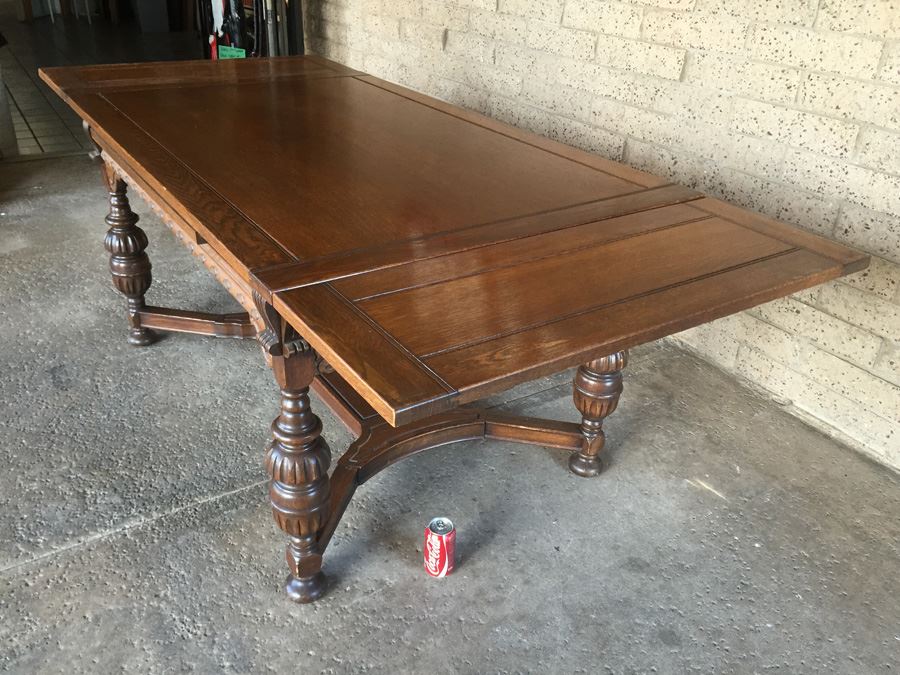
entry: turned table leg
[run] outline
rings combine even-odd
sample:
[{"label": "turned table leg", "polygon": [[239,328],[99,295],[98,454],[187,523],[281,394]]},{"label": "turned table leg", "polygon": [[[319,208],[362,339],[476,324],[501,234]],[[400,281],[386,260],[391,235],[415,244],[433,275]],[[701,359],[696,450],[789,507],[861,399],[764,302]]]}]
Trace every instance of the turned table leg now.
[{"label": "turned table leg", "polygon": [[309,389],[317,372],[315,352],[281,318],[271,305],[254,292],[254,300],[266,327],[259,333],[258,340],[268,358],[281,392],[281,412],[272,424],[272,438],[267,447],[266,468],[270,478],[269,492],[275,520],[280,529],[288,535],[286,557],[290,573],[286,581],[285,589],[290,599],[302,603],[313,602],[325,592],[325,577],[321,571],[322,559],[321,535],[328,521],[330,496],[330,483],[328,472],[331,460],[330,448],[321,436],[322,423],[310,408]]},{"label": "turned table leg", "polygon": [[598,475],[602,469],[602,460],[600,455],[605,443],[605,436],[602,426],[604,419],[616,409],[623,387],[621,370],[627,365],[627,351],[620,351],[611,355],[597,359],[579,367],[575,377],[573,397],[575,405],[582,415],[581,431],[583,438],[583,447],[571,455],[569,461],[570,470],[580,476],[588,477]]},{"label": "turned table leg", "polygon": [[114,286],[127,300],[130,328],[128,340],[132,345],[145,346],[155,341],[157,337],[153,331],[141,326],[139,312],[145,307],[144,296],[151,284],[151,264],[145,252],[148,242],[146,234],[136,224],[139,218],[130,208],[125,181],[114,177],[109,183],[109,212],[105,220],[109,228],[105,237],[104,245],[110,256],[110,265]]}]

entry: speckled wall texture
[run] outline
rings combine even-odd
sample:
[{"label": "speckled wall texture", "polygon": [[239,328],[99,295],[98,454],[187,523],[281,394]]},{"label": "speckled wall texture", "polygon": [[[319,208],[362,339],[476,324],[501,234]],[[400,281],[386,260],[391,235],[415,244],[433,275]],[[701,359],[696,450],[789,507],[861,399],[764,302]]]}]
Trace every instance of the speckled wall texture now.
[{"label": "speckled wall texture", "polygon": [[536,132],[652,172],[860,248],[874,255],[869,271],[684,333],[676,338],[710,360],[775,395],[819,427],[896,468],[900,468],[900,0],[649,0],[631,3],[588,0],[307,0],[309,50]]}]

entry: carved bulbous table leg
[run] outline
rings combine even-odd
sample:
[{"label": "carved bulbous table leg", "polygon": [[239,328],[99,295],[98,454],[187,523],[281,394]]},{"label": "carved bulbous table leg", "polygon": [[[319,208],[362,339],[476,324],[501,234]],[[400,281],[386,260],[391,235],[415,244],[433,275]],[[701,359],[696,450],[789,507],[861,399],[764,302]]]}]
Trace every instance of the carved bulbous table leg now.
[{"label": "carved bulbous table leg", "polygon": [[148,244],[147,236],[142,229],[137,226],[138,216],[131,211],[124,181],[115,177],[110,183],[109,201],[110,209],[105,220],[109,227],[103,244],[110,256],[110,267],[115,287],[127,299],[130,327],[128,340],[132,345],[145,346],[155,341],[157,337],[153,331],[141,326],[139,312],[145,307],[144,296],[152,283],[151,264],[145,250]]},{"label": "carved bulbous table leg", "polygon": [[620,351],[608,356],[597,359],[579,367],[575,377],[573,397],[575,405],[582,415],[581,431],[583,436],[583,448],[570,456],[569,467],[575,474],[586,477],[595,476],[602,471],[602,460],[600,455],[605,443],[605,436],[602,426],[604,419],[616,409],[623,387],[622,369],[627,365],[627,351]]},{"label": "carved bulbous table leg", "polygon": [[266,466],[270,479],[270,496],[276,523],[289,537],[286,556],[290,572],[286,582],[286,590],[291,600],[303,603],[312,602],[321,596],[325,589],[325,577],[321,571],[322,555],[318,542],[319,534],[327,522],[330,493],[328,470],[331,458],[330,448],[321,436],[322,425],[320,419],[312,412],[308,393],[315,371],[315,353],[308,348],[289,357],[273,356],[272,367],[281,390],[281,412],[272,425],[272,439],[267,447]]}]

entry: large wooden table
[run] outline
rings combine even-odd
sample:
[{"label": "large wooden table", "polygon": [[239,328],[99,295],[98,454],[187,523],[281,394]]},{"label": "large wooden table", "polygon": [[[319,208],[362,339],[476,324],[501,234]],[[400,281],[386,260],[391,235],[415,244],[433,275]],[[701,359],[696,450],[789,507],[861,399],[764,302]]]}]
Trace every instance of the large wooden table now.
[{"label": "large wooden table", "polygon": [[[600,472],[604,420],[617,406],[629,348],[865,268],[868,258],[851,249],[628,167],[525,132],[317,57],[144,64],[43,69],[41,76],[82,117],[102,163],[110,204],[105,243],[115,286],[127,298],[130,343],[149,346],[159,330],[258,338],[283,394],[266,456],[275,521],[288,537],[289,597],[310,602],[323,593],[322,555],[357,486],[392,463],[419,451],[461,440],[495,438],[570,450],[570,470],[584,477]],[[146,237],[129,205],[125,185],[134,187],[245,309],[244,314],[216,315],[150,306],[144,300],[152,279]],[[517,417],[477,407],[484,396],[575,365],[574,402],[583,419],[581,424]],[[329,475],[331,455],[308,397],[310,385],[358,436]]]}]

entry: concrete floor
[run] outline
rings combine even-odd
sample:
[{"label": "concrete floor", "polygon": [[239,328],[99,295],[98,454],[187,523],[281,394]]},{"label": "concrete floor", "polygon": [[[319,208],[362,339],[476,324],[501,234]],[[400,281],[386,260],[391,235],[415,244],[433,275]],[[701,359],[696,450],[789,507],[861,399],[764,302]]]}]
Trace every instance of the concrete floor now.
[{"label": "concrete floor", "polygon": [[[666,343],[635,350],[622,403],[608,424],[611,467],[592,481],[570,475],[559,452],[495,442],[459,444],[411,458],[381,474],[358,492],[325,558],[331,591],[315,606],[294,606],[281,595],[283,542],[267,507],[262,459],[268,423],[276,411],[277,391],[254,343],[173,335],[147,350],[127,346],[122,302],[109,284],[101,242],[105,204],[97,169],[86,159],[73,157],[0,166],[0,508],[0,669],[18,673],[171,672],[655,672],[883,673],[900,669],[900,479],[814,430],[717,370]],[[150,301],[184,307],[231,308],[230,299],[136,198],[155,266]],[[567,373],[512,390],[493,402],[525,414],[575,419]],[[449,515],[458,525],[459,570],[446,580],[431,580],[421,568],[422,529],[430,516]],[[338,453],[351,439],[319,405],[332,446]]]}]

